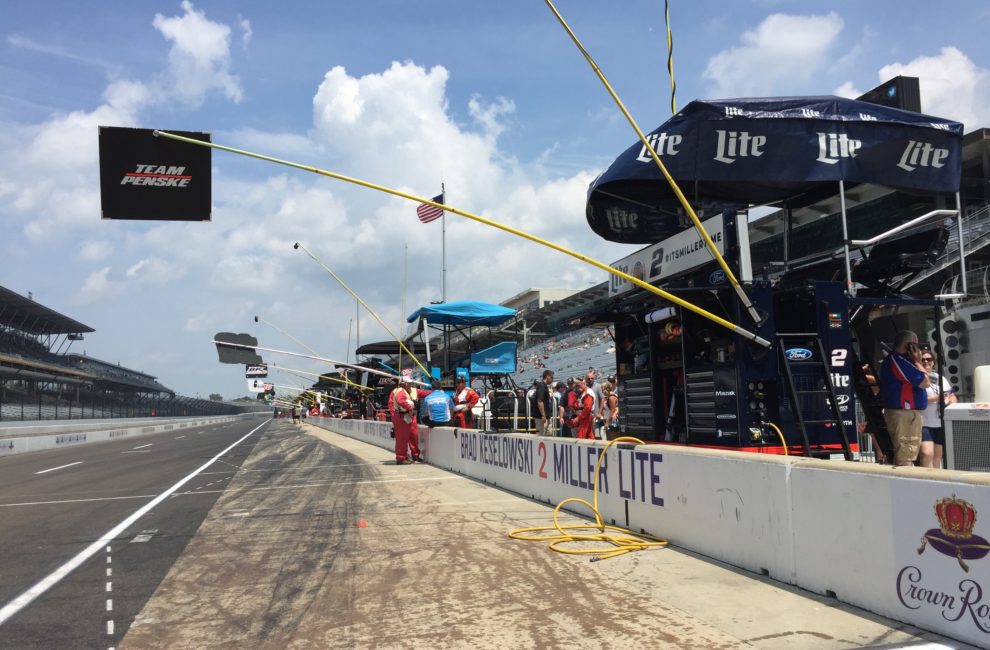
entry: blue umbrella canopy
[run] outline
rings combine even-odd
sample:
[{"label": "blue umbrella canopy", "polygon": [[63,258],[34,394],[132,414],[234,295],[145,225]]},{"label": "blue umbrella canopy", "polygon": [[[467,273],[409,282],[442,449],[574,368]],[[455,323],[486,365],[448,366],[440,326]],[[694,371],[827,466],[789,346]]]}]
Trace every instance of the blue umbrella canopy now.
[{"label": "blue umbrella canopy", "polygon": [[407,318],[407,322],[412,322],[421,317],[431,324],[472,326],[477,325],[497,325],[516,316],[516,310],[489,303],[473,301],[461,301],[426,306],[419,309]]},{"label": "blue umbrella canopy", "polygon": [[[699,215],[752,204],[762,204],[836,193],[835,183],[842,180],[850,184],[871,183],[917,193],[957,192],[960,184],[963,124],[949,120],[834,96],[815,97],[763,98],[694,101],[647,136],[650,142]],[[586,214],[591,228],[604,239],[626,243],[650,243],[659,241],[689,226],[669,185],[640,141],[621,154],[589,187]]]}]

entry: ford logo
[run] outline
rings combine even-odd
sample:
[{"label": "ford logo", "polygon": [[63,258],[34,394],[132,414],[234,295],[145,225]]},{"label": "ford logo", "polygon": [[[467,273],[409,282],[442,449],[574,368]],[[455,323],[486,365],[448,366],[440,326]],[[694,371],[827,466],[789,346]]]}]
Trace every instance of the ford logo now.
[{"label": "ford logo", "polygon": [[715,285],[722,284],[726,282],[726,276],[723,270],[718,269],[709,274],[709,285]]},{"label": "ford logo", "polygon": [[804,348],[790,348],[785,351],[785,356],[787,360],[794,361],[801,361],[810,359],[813,355],[811,350]]}]

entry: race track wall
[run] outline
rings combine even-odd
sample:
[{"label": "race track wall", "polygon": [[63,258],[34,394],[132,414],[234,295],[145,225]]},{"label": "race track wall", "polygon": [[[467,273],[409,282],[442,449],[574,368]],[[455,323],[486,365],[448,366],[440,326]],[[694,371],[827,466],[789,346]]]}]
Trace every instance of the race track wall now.
[{"label": "race track wall", "polygon": [[68,420],[44,422],[32,421],[14,423],[0,426],[0,457],[8,455],[127,438],[135,438],[156,433],[236,420],[248,416],[228,415],[224,416],[196,416],[161,418],[124,418],[109,420]]},{"label": "race track wall", "polygon": [[[893,467],[661,445],[621,445],[611,447],[603,464],[598,507],[607,521],[669,539],[672,544],[863,608],[885,616],[984,647],[990,646],[990,483],[990,477],[977,473]],[[594,466],[604,444],[522,434],[485,434],[472,430],[419,427],[424,455],[429,463],[553,505],[573,495],[591,501]],[[392,450],[391,423],[312,418],[309,423]],[[939,503],[944,521],[940,524],[936,508]]]}]

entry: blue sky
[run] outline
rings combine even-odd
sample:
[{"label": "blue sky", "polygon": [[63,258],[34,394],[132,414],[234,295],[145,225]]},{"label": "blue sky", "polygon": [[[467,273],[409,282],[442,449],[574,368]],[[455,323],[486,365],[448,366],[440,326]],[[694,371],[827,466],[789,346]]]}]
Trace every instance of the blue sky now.
[{"label": "blue sky", "polygon": [[[208,340],[216,330],[252,331],[272,347],[295,349],[294,344],[252,320],[258,314],[333,358],[344,359],[354,303],[318,266],[290,246],[301,240],[355,288],[390,324],[400,321],[404,251],[407,247],[410,273],[405,312],[439,296],[439,223],[421,227],[408,203],[298,172],[221,153],[214,154],[214,221],[205,225],[100,221],[95,127],[102,124],[211,131],[218,142],[280,156],[432,196],[445,181],[451,203],[548,238],[609,262],[632,249],[595,238],[583,221],[586,184],[635,138],[582,58],[542,2],[367,1],[363,2],[5,3],[0,40],[0,282],[97,329],[73,349],[156,374],[164,384],[186,394],[242,395],[245,380],[235,367],[218,365]],[[990,10],[980,2],[761,2],[672,2],[678,104],[697,98],[780,95],[858,94],[899,73],[920,76],[924,111],[965,122],[967,130],[990,125],[990,49],[985,46]],[[558,6],[645,130],[670,116],[662,1],[561,2]],[[604,278],[594,269],[473,223],[448,220],[448,298],[498,302],[531,286],[583,288]],[[369,316],[362,314],[362,342],[386,337]]]}]

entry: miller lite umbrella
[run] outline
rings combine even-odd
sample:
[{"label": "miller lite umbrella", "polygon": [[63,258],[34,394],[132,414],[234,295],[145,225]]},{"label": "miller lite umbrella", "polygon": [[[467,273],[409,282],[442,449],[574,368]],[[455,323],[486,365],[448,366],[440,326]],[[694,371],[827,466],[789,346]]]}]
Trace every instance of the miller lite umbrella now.
[{"label": "miller lite umbrella", "polygon": [[[963,125],[958,122],[856,100],[827,96],[809,97],[695,100],[647,136],[650,142],[699,215],[731,208],[765,204],[803,197],[807,203],[836,192],[836,183],[870,183],[916,193],[957,192],[960,184]],[[656,243],[690,225],[665,178],[642,143],[638,141],[617,158],[589,187],[586,214],[591,229],[604,239],[624,243]]]}]

